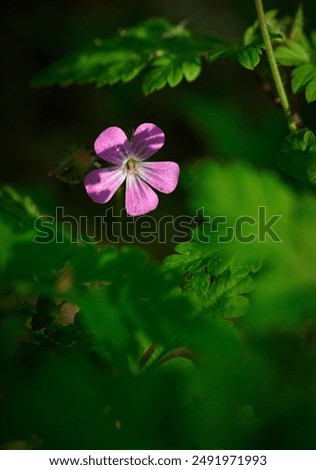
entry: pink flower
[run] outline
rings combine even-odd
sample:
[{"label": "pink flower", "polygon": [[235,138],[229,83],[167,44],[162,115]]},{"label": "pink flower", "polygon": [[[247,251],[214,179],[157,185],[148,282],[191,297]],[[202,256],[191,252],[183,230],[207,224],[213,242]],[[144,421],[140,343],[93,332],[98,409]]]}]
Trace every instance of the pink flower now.
[{"label": "pink flower", "polygon": [[145,161],[154,154],[164,145],[165,137],[164,132],[154,124],[144,123],[137,127],[131,143],[120,127],[110,127],[104,130],[97,138],[94,145],[96,154],[102,159],[113,164],[113,166],[93,170],[85,177],[84,184],[89,197],[95,202],[101,204],[108,202],[126,179],[126,188],[125,203],[127,213],[132,216],[143,215],[157,208],[159,198],[152,188],[167,194],[173,192],[177,185],[180,171],[178,164],[169,161],[159,162],[149,162]]}]

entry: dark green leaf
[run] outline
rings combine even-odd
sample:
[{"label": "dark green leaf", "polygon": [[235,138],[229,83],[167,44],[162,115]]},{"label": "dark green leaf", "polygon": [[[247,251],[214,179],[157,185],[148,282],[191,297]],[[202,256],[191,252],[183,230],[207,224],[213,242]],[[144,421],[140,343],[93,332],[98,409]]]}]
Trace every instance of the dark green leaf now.
[{"label": "dark green leaf", "polygon": [[310,183],[315,184],[316,158],[316,139],[314,133],[307,129],[303,129],[290,135],[285,141],[278,161],[282,169],[287,173],[309,186]]}]

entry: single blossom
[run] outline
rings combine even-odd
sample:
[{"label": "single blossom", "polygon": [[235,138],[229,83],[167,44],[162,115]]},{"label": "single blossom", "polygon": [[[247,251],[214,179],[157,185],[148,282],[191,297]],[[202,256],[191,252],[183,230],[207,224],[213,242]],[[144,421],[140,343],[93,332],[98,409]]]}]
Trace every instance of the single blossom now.
[{"label": "single blossom", "polygon": [[130,143],[124,131],[118,127],[110,127],[104,130],[95,141],[94,148],[97,155],[102,159],[114,165],[93,170],[85,177],[84,184],[89,197],[95,202],[101,204],[108,202],[126,179],[125,205],[127,213],[132,216],[143,215],[155,209],[158,204],[158,197],[152,188],[167,194],[173,192],[177,185],[180,171],[178,164],[170,161],[156,162],[145,161],[154,154],[164,145],[165,137],[164,132],[154,124],[145,123],[138,126]]}]

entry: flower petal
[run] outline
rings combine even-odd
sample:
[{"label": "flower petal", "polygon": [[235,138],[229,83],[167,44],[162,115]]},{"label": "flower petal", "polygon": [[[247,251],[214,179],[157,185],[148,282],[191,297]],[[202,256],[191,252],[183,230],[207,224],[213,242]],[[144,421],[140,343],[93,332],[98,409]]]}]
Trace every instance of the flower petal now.
[{"label": "flower petal", "polygon": [[147,213],[153,210],[157,207],[158,203],[158,197],[154,191],[143,181],[139,177],[138,175],[132,174],[128,174],[126,182],[126,210],[128,215],[135,216],[142,215]]},{"label": "flower petal", "polygon": [[90,198],[95,202],[100,204],[108,202],[112,197],[117,190],[125,180],[126,176],[122,171],[120,167],[109,167],[94,170],[87,174],[84,180],[84,184],[87,192]]},{"label": "flower petal", "polygon": [[94,144],[94,148],[97,155],[102,159],[117,165],[120,165],[124,159],[125,159],[131,154],[131,150],[129,142],[127,137],[123,130],[118,127],[113,126],[106,129],[99,135]]},{"label": "flower petal", "polygon": [[178,183],[180,169],[177,163],[173,162],[166,161],[164,162],[143,162],[138,164],[138,173],[140,177],[154,188],[164,193],[170,193],[174,191]]},{"label": "flower petal", "polygon": [[165,137],[164,132],[160,128],[155,125],[151,123],[144,123],[137,127],[133,137],[133,141],[131,146],[134,157],[135,156],[140,160],[144,160],[148,158],[157,152],[163,146],[165,141]]}]

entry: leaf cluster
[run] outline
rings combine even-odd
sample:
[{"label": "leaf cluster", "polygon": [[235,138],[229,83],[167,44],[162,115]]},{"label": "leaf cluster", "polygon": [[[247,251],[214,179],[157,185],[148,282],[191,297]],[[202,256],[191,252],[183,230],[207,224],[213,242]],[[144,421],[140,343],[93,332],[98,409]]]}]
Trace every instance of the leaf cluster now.
[{"label": "leaf cluster", "polygon": [[80,84],[95,82],[98,87],[108,84],[112,85],[120,81],[124,83],[131,81],[144,71],[143,92],[147,94],[162,88],[167,84],[173,87],[179,84],[184,78],[189,82],[195,80],[201,72],[201,59],[211,52],[214,56],[222,51],[226,46],[224,41],[190,32],[184,25],[173,25],[164,19],[157,18],[145,21],[137,26],[127,29],[120,29],[117,36],[112,39],[105,40],[97,38],[92,45],[83,50],[65,57],[37,75],[33,80],[34,86],[50,86],[56,84],[67,86],[74,82]]}]

